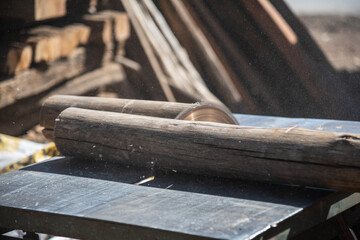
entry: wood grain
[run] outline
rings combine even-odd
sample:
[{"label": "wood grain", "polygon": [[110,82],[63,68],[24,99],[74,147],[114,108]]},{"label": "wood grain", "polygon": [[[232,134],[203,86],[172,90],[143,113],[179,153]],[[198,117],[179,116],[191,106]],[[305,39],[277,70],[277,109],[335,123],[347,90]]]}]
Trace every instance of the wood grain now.
[{"label": "wood grain", "polygon": [[67,59],[60,59],[52,63],[45,70],[33,68],[24,71],[12,78],[3,79],[0,83],[0,108],[8,106],[21,99],[35,95],[45,91],[58,84],[66,80],[74,77],[82,73],[87,70],[88,66],[86,63],[86,53],[84,48],[78,48],[71,53]]},{"label": "wood grain", "polygon": [[22,134],[27,130],[39,123],[39,116],[41,107],[45,100],[53,95],[60,94],[87,95],[92,95],[98,91],[103,86],[114,84],[119,84],[119,87],[127,93],[131,92],[131,88],[127,83],[125,74],[121,65],[114,63],[110,63],[103,67],[83,74],[79,76],[66,80],[55,88],[33,96],[31,97],[19,100],[12,104],[4,108],[0,109],[0,132],[15,136]]},{"label": "wood grain", "polygon": [[150,116],[168,118],[174,119],[178,114],[185,110],[197,105],[199,104],[190,104],[170,102],[160,101],[153,101],[130,99],[104,98],[98,97],[69,96],[62,95],[57,95],[50,97],[43,103],[40,115],[40,124],[47,129],[54,129],[55,125],[55,120],[61,112],[67,108],[72,107],[95,110],[99,110],[111,112],[125,113]]},{"label": "wood grain", "polygon": [[342,207],[336,210],[336,214],[359,203],[359,194],[323,191],[318,189],[297,188],[292,186],[263,184],[218,178],[203,177],[186,174],[176,173],[165,175],[156,175],[149,185],[136,186],[131,184],[154,174],[150,169],[128,168],[118,164],[84,161],[75,158],[57,157],[46,162],[34,165],[0,176],[0,226],[27,231],[42,232],[58,236],[64,236],[80,239],[211,239],[269,239],[290,228],[289,238],[326,220],[329,210],[341,203]]},{"label": "wood grain", "polygon": [[103,161],[113,161],[129,165],[148,166],[171,169],[193,173],[263,181],[286,183],[331,188],[344,191],[360,191],[360,181],[358,177],[360,173],[360,135],[313,131],[299,128],[264,128],[246,127],[212,123],[183,121],[133,115],[72,108],[68,108],[61,113],[55,127],[55,142],[61,154]]},{"label": "wood grain", "polygon": [[192,59],[192,61],[203,66],[197,69],[202,69],[202,77],[212,84],[216,90],[215,90],[222,101],[231,109],[236,112],[240,111],[240,105],[242,101],[242,97],[231,79],[228,72],[216,53],[203,32],[185,7],[181,1],[159,1],[160,6],[166,10],[163,11],[173,30],[177,35],[181,42],[187,49],[191,49],[188,53]]}]

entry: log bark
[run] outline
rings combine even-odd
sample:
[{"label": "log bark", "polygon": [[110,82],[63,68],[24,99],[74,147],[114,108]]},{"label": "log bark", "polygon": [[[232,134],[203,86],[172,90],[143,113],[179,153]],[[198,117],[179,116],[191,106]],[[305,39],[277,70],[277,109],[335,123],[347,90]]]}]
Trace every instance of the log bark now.
[{"label": "log bark", "polygon": [[360,191],[360,135],[339,133],[322,132],[297,128],[260,128],[202,122],[193,122],[134,115],[73,108],[68,108],[61,113],[55,127],[55,142],[58,149],[62,154],[101,161],[112,161],[127,165],[134,165],[169,169],[197,174],[201,174],[253,180],[331,188],[343,191]]},{"label": "log bark", "polygon": [[111,112],[125,113],[158,117],[169,118],[174,119],[177,115],[183,111],[199,104],[192,104],[169,102],[126,99],[91,97],[56,95],[47,99],[43,104],[40,115],[40,124],[46,129],[54,129],[55,125],[55,120],[62,111],[70,107],[74,107],[86,109],[99,110]]}]

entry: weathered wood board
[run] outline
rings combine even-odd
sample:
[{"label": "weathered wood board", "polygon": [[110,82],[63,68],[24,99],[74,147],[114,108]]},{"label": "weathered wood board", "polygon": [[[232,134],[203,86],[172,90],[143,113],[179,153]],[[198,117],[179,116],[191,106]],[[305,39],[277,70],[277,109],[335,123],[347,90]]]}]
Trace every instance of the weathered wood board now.
[{"label": "weathered wood board", "polygon": [[109,63],[105,66],[83,74],[79,76],[69,79],[64,79],[62,84],[58,85],[56,87],[39,94],[23,99],[19,99],[14,103],[4,108],[0,109],[0,132],[15,136],[20,134],[39,123],[39,115],[41,106],[48,97],[57,94],[66,94],[83,95],[90,94],[97,91],[105,85],[117,84],[121,85],[121,88],[125,90],[131,91],[130,87],[127,83],[124,71],[120,64],[114,63]]},{"label": "weathered wood board", "polygon": [[84,239],[122,239],[147,239],[151,238],[164,239],[247,239],[270,238],[284,233],[291,237],[359,203],[359,194],[349,194],[309,189],[301,189],[289,186],[261,184],[216,178],[201,177],[176,173],[162,174],[155,174],[155,179],[145,184],[151,187],[130,185],[154,174],[151,170],[120,166],[116,164],[104,164],[63,157],[58,157],[51,160],[0,176],[0,218],[0,227],[5,227]]}]

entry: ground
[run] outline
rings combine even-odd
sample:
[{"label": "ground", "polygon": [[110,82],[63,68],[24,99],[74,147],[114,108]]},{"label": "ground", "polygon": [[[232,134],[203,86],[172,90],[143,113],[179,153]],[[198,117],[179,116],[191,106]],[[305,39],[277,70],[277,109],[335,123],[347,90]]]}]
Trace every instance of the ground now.
[{"label": "ground", "polygon": [[325,55],[336,70],[341,71],[345,70],[351,73],[360,72],[360,17],[340,15],[300,15],[300,19],[309,31],[309,32]]}]

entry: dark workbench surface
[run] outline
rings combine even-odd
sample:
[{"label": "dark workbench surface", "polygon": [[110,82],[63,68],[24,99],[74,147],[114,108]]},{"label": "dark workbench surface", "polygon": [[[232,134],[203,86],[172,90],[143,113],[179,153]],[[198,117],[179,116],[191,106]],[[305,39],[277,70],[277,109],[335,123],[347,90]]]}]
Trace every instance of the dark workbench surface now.
[{"label": "dark workbench surface", "polygon": [[[252,182],[183,174],[172,171],[164,172],[155,172],[150,169],[143,169],[107,163],[91,162],[84,160],[62,157],[56,157],[51,160],[0,176],[0,227],[14,228],[29,231],[45,232],[56,235],[87,239],[148,239],[152,237],[158,239],[193,238],[240,239],[280,236],[291,237],[359,203],[360,194],[334,192],[329,190]],[[260,117],[245,115],[236,115],[241,125],[251,125],[262,126],[275,123],[274,127],[308,126],[312,124],[315,129],[319,126],[330,126],[337,130],[350,126],[346,132],[360,132],[360,123],[320,120],[302,120],[288,119],[287,126],[285,118]],[[139,186],[134,184],[155,175],[154,180],[143,183]],[[246,120],[251,118],[250,122],[246,124]],[[300,121],[306,121],[301,126]]]}]

